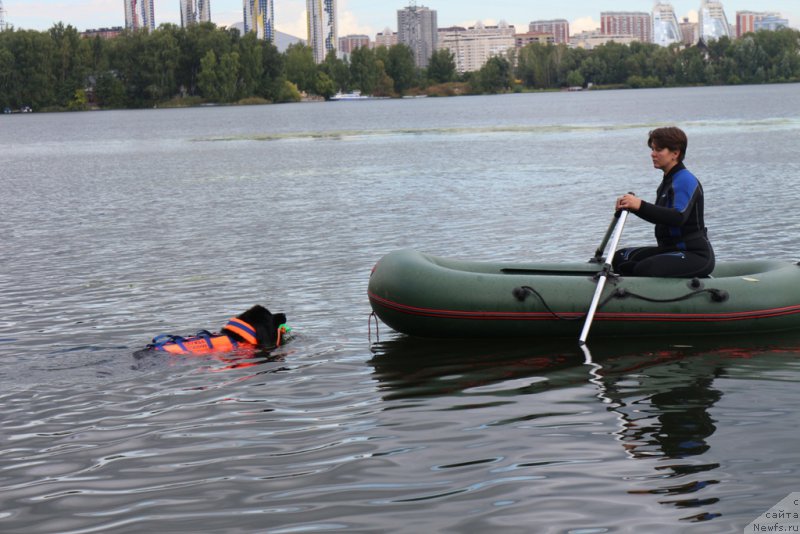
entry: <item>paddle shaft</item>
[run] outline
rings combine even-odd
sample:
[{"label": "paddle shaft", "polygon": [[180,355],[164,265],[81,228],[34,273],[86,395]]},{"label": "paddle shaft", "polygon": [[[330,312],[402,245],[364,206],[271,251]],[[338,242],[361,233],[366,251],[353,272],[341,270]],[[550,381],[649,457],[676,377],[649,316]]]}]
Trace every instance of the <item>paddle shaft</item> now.
[{"label": "paddle shaft", "polygon": [[[601,270],[596,289],[581,333],[579,339],[581,345],[585,344],[595,314],[609,273],[611,269],[611,264],[607,259]],[[612,257],[619,243],[624,225],[628,215],[628,211],[621,211],[611,239],[610,254]]]},{"label": "paddle shaft", "polygon": [[595,252],[594,256],[589,262],[595,263],[599,263],[603,262],[603,256],[605,249],[619,219],[621,211],[616,211],[612,219],[600,245]]}]

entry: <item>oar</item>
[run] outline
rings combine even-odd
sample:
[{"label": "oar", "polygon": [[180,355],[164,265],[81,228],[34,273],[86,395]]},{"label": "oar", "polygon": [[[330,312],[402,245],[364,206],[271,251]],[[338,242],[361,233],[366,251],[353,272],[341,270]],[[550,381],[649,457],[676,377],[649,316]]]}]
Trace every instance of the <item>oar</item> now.
[{"label": "oar", "polygon": [[[608,276],[612,268],[611,262],[606,259],[601,269],[596,289],[581,333],[579,339],[579,343],[582,347],[585,344],[603,290]],[[611,240],[610,252],[609,256],[613,256],[617,248],[628,213],[626,210],[622,210]]]},{"label": "oar", "polygon": [[594,256],[588,261],[591,263],[603,263],[603,256],[606,246],[615,227],[619,219],[621,211],[615,211],[608,228],[606,232],[600,245],[595,252]]}]

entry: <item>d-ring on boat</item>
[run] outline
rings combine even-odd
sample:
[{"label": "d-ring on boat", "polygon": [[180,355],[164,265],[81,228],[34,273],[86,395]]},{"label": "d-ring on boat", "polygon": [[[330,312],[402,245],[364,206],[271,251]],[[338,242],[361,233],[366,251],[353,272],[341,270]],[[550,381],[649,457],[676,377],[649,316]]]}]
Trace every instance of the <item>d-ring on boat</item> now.
[{"label": "d-ring on boat", "polygon": [[638,277],[620,277],[611,272],[610,265],[602,256],[610,235],[614,232],[611,250],[615,250],[625,220],[622,216],[618,228],[614,219],[591,262],[558,264],[542,263],[511,264],[467,261],[437,257],[412,250],[395,251],[381,258],[372,270],[368,287],[368,296],[374,313],[391,328],[409,335],[431,337],[579,337],[584,343],[590,324],[594,336],[735,334],[800,330],[800,264],[765,260],[718,262],[711,277],[701,279]]}]

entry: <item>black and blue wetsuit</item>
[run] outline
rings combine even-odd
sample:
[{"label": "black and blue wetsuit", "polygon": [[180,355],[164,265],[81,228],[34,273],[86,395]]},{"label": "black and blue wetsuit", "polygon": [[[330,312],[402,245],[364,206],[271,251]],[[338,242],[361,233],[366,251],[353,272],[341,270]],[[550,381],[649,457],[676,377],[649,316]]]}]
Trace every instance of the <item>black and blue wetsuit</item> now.
[{"label": "black and blue wetsuit", "polygon": [[614,254],[613,264],[614,271],[623,275],[665,277],[701,277],[709,275],[713,270],[715,263],[715,256],[707,235],[704,218],[703,190],[699,181],[682,163],[678,163],[664,177],[657,191],[657,199],[655,204],[642,201],[640,209],[634,213],[639,217],[654,224],[657,246],[620,249]]}]

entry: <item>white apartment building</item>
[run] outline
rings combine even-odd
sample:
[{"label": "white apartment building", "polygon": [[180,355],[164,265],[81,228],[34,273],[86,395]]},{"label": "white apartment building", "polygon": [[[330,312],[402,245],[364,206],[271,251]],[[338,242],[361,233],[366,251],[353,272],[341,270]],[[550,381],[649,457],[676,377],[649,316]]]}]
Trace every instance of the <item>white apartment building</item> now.
[{"label": "white apartment building", "polygon": [[462,73],[480,70],[490,57],[502,55],[515,47],[515,30],[514,26],[501,21],[497,26],[487,26],[480,22],[469,28],[453,27],[439,29],[437,49],[448,49],[454,56],[457,72]]},{"label": "white apartment building", "polygon": [[390,28],[386,27],[383,32],[377,33],[375,39],[375,47],[385,46],[387,48],[391,47],[398,44],[398,32],[393,32]]},{"label": "white apartment building", "polygon": [[723,8],[722,2],[718,0],[702,0],[698,16],[698,23],[699,37],[706,41],[719,39],[723,37],[732,37],[732,32]]},{"label": "white apartment building", "polygon": [[652,34],[654,43],[665,47],[675,43],[681,43],[683,39],[680,25],[672,5],[668,3],[657,2],[654,7],[652,15],[653,25],[653,30]]},{"label": "white apartment building", "polygon": [[570,46],[574,48],[583,48],[589,50],[612,41],[619,44],[629,45],[634,42],[640,42],[640,38],[630,34],[607,34],[597,30],[592,31],[584,31],[573,35],[570,39]]}]

